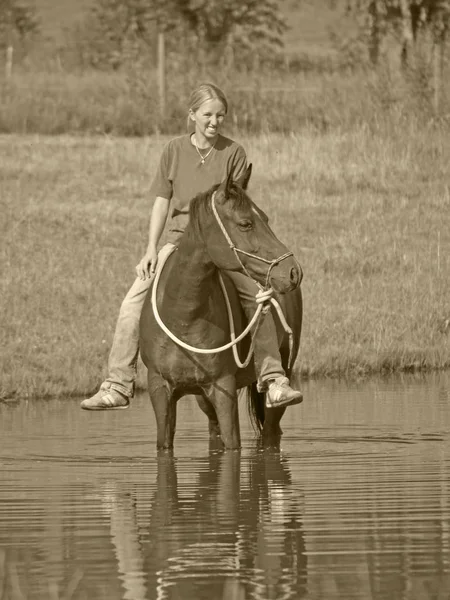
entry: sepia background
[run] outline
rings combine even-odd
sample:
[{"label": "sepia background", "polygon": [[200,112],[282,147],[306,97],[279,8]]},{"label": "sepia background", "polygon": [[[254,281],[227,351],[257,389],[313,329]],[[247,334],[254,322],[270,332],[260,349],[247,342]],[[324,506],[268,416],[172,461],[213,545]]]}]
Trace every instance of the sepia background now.
[{"label": "sepia background", "polygon": [[[450,596],[450,403],[450,134],[449,0],[0,0],[0,600],[144,600],[161,599],[280,600],[448,600]],[[138,394],[128,411],[81,412],[78,401],[96,390],[104,375],[119,306],[134,277],[134,268],[145,249],[151,207],[150,186],[162,149],[169,137],[185,133],[188,92],[202,80],[214,81],[231,99],[226,131],[242,144],[254,166],[249,195],[265,210],[276,233],[296,255],[303,267],[304,328],[293,380],[303,390],[305,401],[285,413],[281,447],[262,451],[241,398],[242,450],[223,453],[208,440],[207,423],[191,398],[181,400],[174,452],[156,453],[154,418],[140,365]]]}]

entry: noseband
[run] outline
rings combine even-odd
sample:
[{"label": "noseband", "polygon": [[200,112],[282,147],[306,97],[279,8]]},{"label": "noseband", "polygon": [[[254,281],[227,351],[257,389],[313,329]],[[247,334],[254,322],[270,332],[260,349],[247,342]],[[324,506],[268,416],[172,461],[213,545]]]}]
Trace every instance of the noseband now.
[{"label": "noseband", "polygon": [[[257,284],[261,291],[266,292],[270,290],[272,295],[273,291],[270,286],[270,277],[272,269],[284,260],[294,255],[293,252],[289,251],[277,258],[272,260],[269,260],[241,249],[236,246],[231,239],[221,219],[216,207],[215,200],[216,192],[214,192],[211,199],[211,204],[214,215],[219,225],[230,248],[234,253],[244,273]],[[269,265],[267,273],[264,287],[252,277],[243,263],[239,255],[240,254],[247,256]]]}]

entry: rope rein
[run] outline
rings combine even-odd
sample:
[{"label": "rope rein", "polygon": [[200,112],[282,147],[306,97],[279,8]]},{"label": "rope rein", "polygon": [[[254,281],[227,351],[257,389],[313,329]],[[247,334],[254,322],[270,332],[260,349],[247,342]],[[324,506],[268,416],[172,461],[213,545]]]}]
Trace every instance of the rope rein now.
[{"label": "rope rein", "polygon": [[[288,370],[292,366],[291,362],[293,357],[293,332],[288,324],[278,301],[273,297],[274,291],[269,285],[271,270],[283,260],[294,255],[290,251],[273,260],[268,260],[240,249],[235,246],[225,228],[216,208],[215,201],[216,192],[214,192],[211,200],[212,210],[230,248],[234,253],[243,271],[260,288],[255,297],[257,307],[255,313],[245,329],[236,337],[234,322],[231,304],[222,275],[219,270],[219,282],[224,296],[230,328],[231,342],[216,348],[196,348],[182,341],[170,331],[161,319],[157,306],[157,291],[159,282],[165,263],[175,249],[175,246],[166,256],[162,263],[158,263],[154,282],[152,287],[151,302],[155,319],[160,327],[172,341],[184,349],[201,354],[213,354],[223,352],[231,348],[236,364],[240,369],[249,366],[254,350],[254,337],[261,323],[262,316],[270,310],[271,305],[275,308],[281,323],[289,338],[289,349]],[[264,287],[252,277],[240,259],[239,253],[261,261],[269,265]],[[238,354],[237,345],[251,330],[255,326],[249,351],[246,359],[242,362]]]}]

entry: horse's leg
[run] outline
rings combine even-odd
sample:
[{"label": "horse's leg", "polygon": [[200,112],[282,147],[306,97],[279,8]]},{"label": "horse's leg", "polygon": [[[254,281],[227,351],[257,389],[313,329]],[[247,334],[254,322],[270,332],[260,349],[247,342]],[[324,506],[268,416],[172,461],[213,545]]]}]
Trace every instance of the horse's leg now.
[{"label": "horse's leg", "polygon": [[219,424],[216,412],[213,405],[211,403],[207,398],[199,395],[196,395],[195,397],[199,407],[204,413],[208,417],[209,425],[209,431],[210,439],[214,439],[220,436],[220,431]]},{"label": "horse's leg", "polygon": [[150,398],[153,406],[157,424],[157,449],[172,449],[176,425],[176,401],[172,398],[172,393],[166,381],[161,377],[151,376],[149,372],[148,379],[148,385]]},{"label": "horse's leg", "polygon": [[263,447],[278,447],[281,439],[282,431],[280,424],[281,419],[285,413],[286,407],[268,408],[265,405],[265,393],[259,392],[258,393],[256,383],[253,383],[250,389],[249,400],[249,406],[251,415],[254,422],[260,432],[260,436],[259,441]]},{"label": "horse's leg", "polygon": [[282,430],[280,426],[280,422],[286,410],[286,407],[268,408],[264,406],[265,414],[264,423],[261,434],[261,439],[263,447],[278,447],[280,444],[282,434]]},{"label": "horse's leg", "polygon": [[[261,439],[263,447],[274,447],[279,448],[283,431],[281,430],[280,422],[287,408],[288,407],[267,408],[265,405],[265,396],[264,398],[263,404],[264,408],[264,423],[261,434]],[[289,360],[289,347],[285,345],[280,347],[280,354],[284,368],[286,368]],[[279,341],[281,341],[283,337],[283,333],[281,329],[281,325],[276,320],[277,328],[277,333]],[[290,373],[286,371],[286,375],[290,378]]]},{"label": "horse's leg", "polygon": [[236,449],[240,448],[240,435],[238,405],[236,386],[236,381],[234,375],[229,375],[218,380],[212,385],[208,391],[208,396],[216,412],[222,440],[226,449]]}]

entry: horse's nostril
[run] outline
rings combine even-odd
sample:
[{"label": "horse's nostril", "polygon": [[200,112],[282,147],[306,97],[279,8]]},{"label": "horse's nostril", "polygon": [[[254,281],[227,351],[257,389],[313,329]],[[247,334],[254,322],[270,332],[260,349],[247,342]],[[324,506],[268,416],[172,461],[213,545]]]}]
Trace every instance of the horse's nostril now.
[{"label": "horse's nostril", "polygon": [[293,285],[297,285],[300,283],[302,275],[300,269],[297,267],[292,267],[290,273],[290,280]]}]

